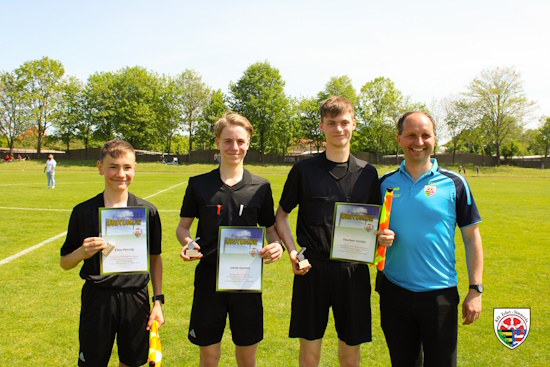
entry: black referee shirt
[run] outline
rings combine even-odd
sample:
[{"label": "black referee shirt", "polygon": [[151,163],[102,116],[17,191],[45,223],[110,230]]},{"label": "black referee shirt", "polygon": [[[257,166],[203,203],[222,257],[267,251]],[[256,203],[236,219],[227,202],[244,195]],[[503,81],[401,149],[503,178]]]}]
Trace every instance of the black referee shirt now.
[{"label": "black referee shirt", "polygon": [[[73,210],[69,221],[67,237],[60,251],[61,256],[68,255],[80,247],[86,237],[99,237],[99,208],[105,206],[102,192],[96,196],[84,202],[77,205]],[[140,274],[100,275],[100,251],[88,259],[85,259],[80,272],[80,277],[85,280],[101,287],[114,288],[143,288],[149,283],[149,274]],[[160,218],[156,207],[152,204],[128,192],[127,206],[148,206],[148,220],[149,254],[154,255],[161,254],[161,242],[162,234]]]},{"label": "black referee shirt", "polygon": [[297,242],[302,247],[308,247],[308,257],[329,259],[330,251],[335,202],[343,202],[373,204],[381,204],[380,191],[377,171],[373,166],[350,155],[348,170],[346,174],[339,178],[335,177],[330,171],[331,163],[324,152],[315,157],[304,160],[295,164],[289,173],[280,202],[281,208],[289,214],[295,207],[299,205],[296,233]]},{"label": "black referee shirt", "polygon": [[179,217],[198,218],[198,223],[196,236],[200,238],[199,243],[203,257],[201,261],[212,264],[216,262],[217,256],[218,234],[219,226],[262,226],[269,227],[275,224],[274,205],[270,183],[266,179],[253,175],[245,169],[242,181],[232,186],[228,186],[221,180],[219,168],[208,173],[190,178]]}]

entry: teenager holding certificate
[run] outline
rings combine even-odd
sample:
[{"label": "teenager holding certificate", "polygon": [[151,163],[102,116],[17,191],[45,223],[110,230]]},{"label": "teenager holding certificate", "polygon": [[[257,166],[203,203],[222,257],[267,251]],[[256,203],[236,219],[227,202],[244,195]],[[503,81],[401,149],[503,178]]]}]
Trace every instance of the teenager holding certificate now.
[{"label": "teenager holding certificate", "polygon": [[[282,256],[283,248],[276,230],[271,187],[268,181],[252,174],[243,167],[243,161],[249,147],[253,129],[249,121],[244,117],[234,113],[228,113],[215,123],[216,145],[220,151],[221,159],[220,166],[211,172],[190,178],[180,213],[180,222],[176,231],[177,238],[183,246],[180,256],[186,261],[201,259],[195,270],[195,286],[188,338],[194,344],[200,347],[200,366],[217,366],[221,356],[221,342],[226,322],[227,315],[229,315],[233,341],[236,346],[236,358],[238,366],[255,366],[258,343],[263,339],[263,311],[261,293],[239,292],[216,292],[217,263],[219,239],[219,228],[224,226],[243,227],[255,227],[259,225],[265,227],[268,245],[260,250],[259,254],[266,264],[277,260]],[[190,230],[194,218],[198,218],[196,241],[191,237]],[[195,257],[188,256],[187,252],[191,241],[193,249],[200,249],[200,254]]]},{"label": "teenager holding certificate", "polygon": [[[162,326],[164,320],[161,303],[165,302],[162,294],[161,223],[156,207],[148,202],[128,192],[128,188],[133,180],[136,166],[134,150],[130,144],[121,140],[110,140],[102,147],[97,165],[100,175],[104,175],[105,187],[103,192],[75,207],[70,218],[66,240],[62,247],[60,264],[63,269],[68,270],[73,268],[83,261],[80,275],[85,281],[82,291],[82,300],[79,331],[80,347],[78,361],[78,366],[107,366],[116,334],[119,358],[119,366],[141,366],[147,362],[149,339],[148,331],[155,320]],[[152,310],[150,310],[148,291],[149,273],[131,274],[116,274],[100,275],[100,256],[113,256],[112,249],[110,255],[107,250],[109,245],[100,235],[99,208],[147,207],[150,273],[154,293]]]},{"label": "teenager holding certificate", "polygon": [[[358,366],[360,362],[360,344],[371,341],[370,277],[368,265],[359,263],[331,260],[330,253],[335,202],[345,202],[363,204],[381,204],[377,171],[374,167],[350,154],[350,141],[356,126],[353,106],[346,98],[332,97],[321,103],[320,110],[321,120],[319,126],[326,138],[326,152],[296,163],[289,173],[276,215],[277,229],[289,252],[294,275],[291,322],[289,336],[300,339],[299,366],[317,366],[320,362],[322,339],[327,325],[329,310],[332,306],[338,340],[340,366]],[[291,233],[288,214],[299,205],[296,234],[299,245],[307,248],[305,254],[311,265],[303,268],[299,267],[295,243]],[[391,245],[393,232],[385,230],[377,233],[379,244],[385,246]]]}]

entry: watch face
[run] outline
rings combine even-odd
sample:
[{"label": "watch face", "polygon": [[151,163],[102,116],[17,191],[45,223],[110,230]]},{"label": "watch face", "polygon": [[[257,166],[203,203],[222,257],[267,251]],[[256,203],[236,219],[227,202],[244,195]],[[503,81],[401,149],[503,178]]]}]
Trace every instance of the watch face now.
[{"label": "watch face", "polygon": [[484,289],[484,288],[483,284],[479,284],[475,285],[472,285],[468,288],[473,289],[474,289],[480,293],[483,293]]}]

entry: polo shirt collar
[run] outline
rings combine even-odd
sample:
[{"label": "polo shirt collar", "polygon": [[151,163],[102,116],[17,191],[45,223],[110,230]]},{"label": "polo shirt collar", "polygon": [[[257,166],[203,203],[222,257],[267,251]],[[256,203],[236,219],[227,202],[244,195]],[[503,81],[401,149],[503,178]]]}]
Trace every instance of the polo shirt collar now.
[{"label": "polo shirt collar", "polygon": [[[350,152],[348,160],[349,161],[348,170],[349,172],[356,171],[359,167],[357,160]],[[318,155],[319,158],[318,163],[323,167],[325,167],[325,163],[328,159],[326,156],[326,151],[324,151]]]},{"label": "polo shirt collar", "polygon": [[[127,206],[137,206],[137,201],[136,196],[129,192],[128,193]],[[104,199],[104,192],[101,192],[97,197],[99,207],[103,207],[105,206]]]},{"label": "polo shirt collar", "polygon": [[218,178],[221,183],[222,184],[232,189],[234,189],[242,186],[243,185],[247,184],[252,182],[252,176],[250,172],[245,168],[244,168],[242,180],[232,186],[227,186],[223,181],[221,178],[221,174],[219,166],[216,170],[217,170]]},{"label": "polo shirt collar", "polygon": [[[423,174],[417,181],[419,181],[425,177],[435,175],[438,169],[438,164],[436,159],[434,158],[430,158],[430,160],[432,164],[432,166],[429,171]],[[412,178],[406,170],[405,167],[405,160],[403,160],[400,166],[399,170],[402,174],[406,175],[412,182]]]}]

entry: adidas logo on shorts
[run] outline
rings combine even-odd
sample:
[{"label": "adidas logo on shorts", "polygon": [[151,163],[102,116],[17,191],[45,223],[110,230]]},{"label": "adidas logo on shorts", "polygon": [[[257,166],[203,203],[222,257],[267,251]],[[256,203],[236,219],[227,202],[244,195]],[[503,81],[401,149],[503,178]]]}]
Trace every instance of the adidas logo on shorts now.
[{"label": "adidas logo on shorts", "polygon": [[85,362],[85,360],[83,352],[81,352],[79,356],[79,360],[80,360],[84,362]]},{"label": "adidas logo on shorts", "polygon": [[192,329],[188,332],[190,333],[188,334],[194,338],[196,338],[196,335],[194,329]]}]

